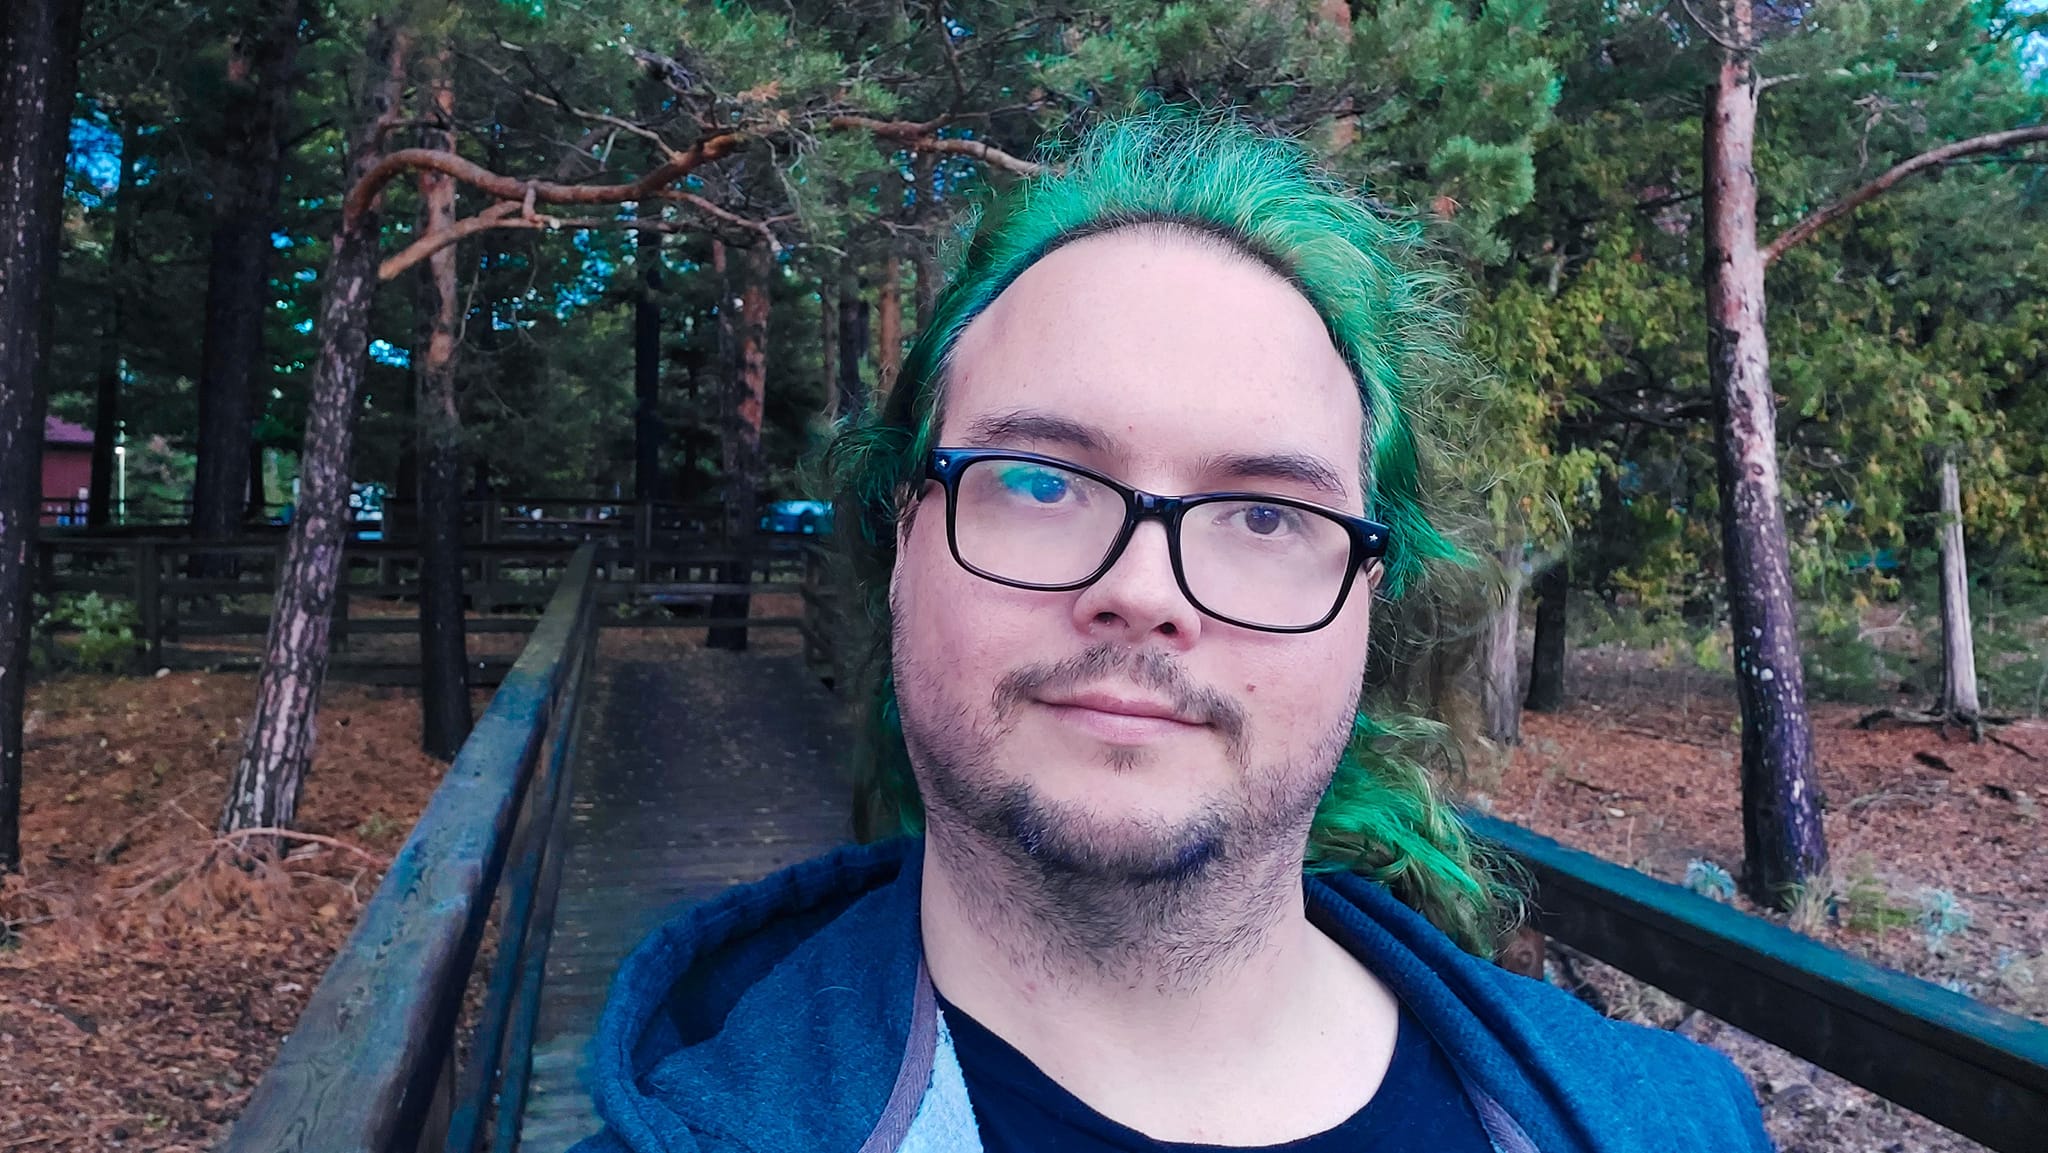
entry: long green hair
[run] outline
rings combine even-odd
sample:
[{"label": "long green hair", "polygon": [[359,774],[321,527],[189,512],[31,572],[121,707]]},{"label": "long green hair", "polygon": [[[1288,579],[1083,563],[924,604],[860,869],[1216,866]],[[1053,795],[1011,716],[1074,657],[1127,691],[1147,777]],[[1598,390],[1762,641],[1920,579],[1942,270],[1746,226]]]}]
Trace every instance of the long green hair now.
[{"label": "long green hair", "polygon": [[[851,596],[840,623],[865,712],[855,765],[857,827],[863,838],[922,831],[923,809],[904,745],[891,673],[889,583],[895,558],[897,521],[920,478],[939,426],[947,365],[963,330],[1033,263],[1073,240],[1142,224],[1211,235],[1284,276],[1315,307],[1358,384],[1363,404],[1367,509],[1392,530],[1380,595],[1390,600],[1417,595],[1444,575],[1471,568],[1470,557],[1434,523],[1427,510],[1428,438],[1420,429],[1437,393],[1468,372],[1460,352],[1448,274],[1427,256],[1420,227],[1375,207],[1320,170],[1304,148],[1219,115],[1171,109],[1104,123],[1084,136],[1063,160],[990,200],[970,223],[964,256],[909,353],[882,409],[843,425],[824,458]],[[1407,714],[1374,718],[1362,712],[1311,828],[1305,864],[1312,871],[1354,871],[1378,880],[1470,951],[1489,956],[1514,910],[1513,898],[1415,753],[1443,743],[1442,726]]]}]

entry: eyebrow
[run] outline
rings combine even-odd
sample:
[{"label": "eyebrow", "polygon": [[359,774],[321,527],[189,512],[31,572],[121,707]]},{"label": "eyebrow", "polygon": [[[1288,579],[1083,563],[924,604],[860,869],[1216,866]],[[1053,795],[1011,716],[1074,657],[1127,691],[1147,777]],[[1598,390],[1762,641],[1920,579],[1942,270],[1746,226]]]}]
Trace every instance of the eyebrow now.
[{"label": "eyebrow", "polygon": [[[1034,410],[1016,410],[979,417],[969,423],[962,440],[968,447],[997,447],[1020,440],[1051,444],[1108,457],[1126,456],[1122,443],[1112,435],[1072,419]],[[1342,501],[1350,492],[1336,468],[1323,458],[1308,453],[1278,452],[1249,454],[1216,454],[1203,459],[1199,474],[1239,480],[1269,480],[1297,483]]]},{"label": "eyebrow", "polygon": [[1348,497],[1349,491],[1337,470],[1323,458],[1308,453],[1279,452],[1259,454],[1225,454],[1209,457],[1203,463],[1202,473],[1238,479],[1276,480],[1301,484],[1338,499]]},{"label": "eyebrow", "polygon": [[970,423],[965,433],[966,444],[975,447],[997,447],[1008,441],[1025,440],[1059,445],[1105,456],[1123,456],[1121,443],[1114,436],[1077,421],[1047,413],[1028,410],[1018,410],[979,417]]}]

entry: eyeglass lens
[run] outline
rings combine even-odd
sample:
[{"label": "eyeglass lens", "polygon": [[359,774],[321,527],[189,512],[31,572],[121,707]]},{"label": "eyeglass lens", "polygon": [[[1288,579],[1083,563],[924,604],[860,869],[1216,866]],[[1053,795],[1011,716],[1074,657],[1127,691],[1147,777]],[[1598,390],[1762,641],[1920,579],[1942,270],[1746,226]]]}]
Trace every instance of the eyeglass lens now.
[{"label": "eyeglass lens", "polygon": [[[1282,504],[1227,499],[1187,507],[1181,525],[1181,558],[1187,590],[1198,606],[1215,615],[1253,625],[1280,628],[1304,627],[1326,618],[1343,590],[1353,554],[1350,535],[1341,523],[1312,511]],[[962,562],[996,579],[1041,586],[1071,585],[1093,576],[1113,547],[1125,523],[1126,505],[1122,494],[1083,474],[1042,463],[997,459],[972,462],[960,473],[953,511],[955,543]]]}]

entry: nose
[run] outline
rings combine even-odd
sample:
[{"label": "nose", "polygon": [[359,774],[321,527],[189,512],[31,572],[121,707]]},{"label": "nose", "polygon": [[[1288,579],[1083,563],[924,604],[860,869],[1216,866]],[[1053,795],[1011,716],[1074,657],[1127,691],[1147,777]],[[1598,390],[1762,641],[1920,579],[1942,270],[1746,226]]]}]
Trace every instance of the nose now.
[{"label": "nose", "polygon": [[1156,637],[1180,648],[1191,645],[1199,635],[1203,619],[1180,588],[1173,570],[1165,524],[1149,519],[1140,523],[1111,568],[1092,584],[1079,591],[1073,607],[1075,626],[1092,637],[1117,640],[1134,644]]}]

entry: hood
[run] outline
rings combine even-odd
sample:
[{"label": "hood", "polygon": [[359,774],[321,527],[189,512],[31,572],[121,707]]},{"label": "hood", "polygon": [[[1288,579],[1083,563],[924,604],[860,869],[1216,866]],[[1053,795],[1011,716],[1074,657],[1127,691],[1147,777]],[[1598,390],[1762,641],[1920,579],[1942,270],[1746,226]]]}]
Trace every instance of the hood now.
[{"label": "hood", "polygon": [[641,1153],[708,1153],[745,1150],[859,1150],[884,1112],[907,1056],[929,1066],[930,1054],[908,1054],[924,979],[918,913],[921,841],[903,839],[845,848],[688,909],[655,931],[633,951],[616,976],[593,1043],[592,1077],[598,1111],[615,1139]]},{"label": "hood", "polygon": [[[868,1153],[930,1146],[905,1134],[946,1098],[956,1101],[960,1136],[932,1148],[976,1147],[965,1095],[923,966],[919,919],[922,841],[901,839],[839,850],[688,909],[658,929],[633,952],[616,977],[592,1046],[593,1092],[607,1131],[584,1150],[643,1153]],[[1665,1153],[1673,1149],[1768,1153],[1771,1148],[1748,1084],[1725,1058],[1673,1033],[1607,1020],[1568,994],[1471,956],[1377,883],[1343,874],[1303,878],[1309,918],[1386,983],[1451,1058],[1499,1153]]]}]

